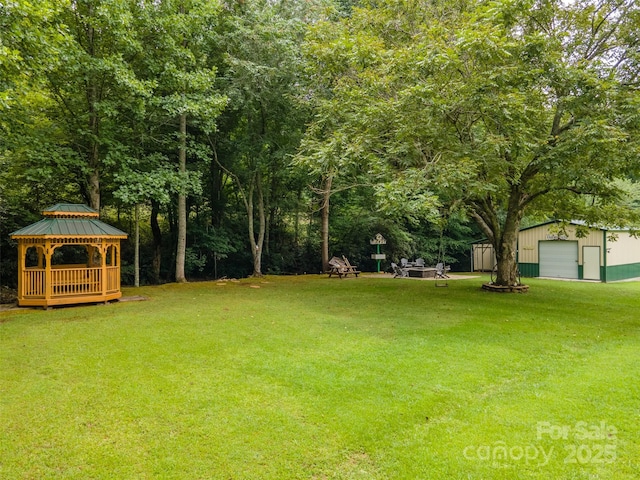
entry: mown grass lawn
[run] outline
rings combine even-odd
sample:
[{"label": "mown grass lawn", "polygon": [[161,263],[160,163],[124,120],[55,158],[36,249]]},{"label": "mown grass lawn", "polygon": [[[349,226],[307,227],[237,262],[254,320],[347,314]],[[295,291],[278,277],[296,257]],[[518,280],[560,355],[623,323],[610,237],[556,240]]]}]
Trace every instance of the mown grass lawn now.
[{"label": "mown grass lawn", "polygon": [[417,479],[640,479],[640,283],[601,284],[531,280],[529,294],[500,295],[480,291],[481,279],[450,281],[448,288],[434,288],[433,282],[374,278],[342,279],[308,276],[162,286],[125,290],[125,295],[146,295],[149,301],[48,310],[24,310],[0,313],[0,479]]}]

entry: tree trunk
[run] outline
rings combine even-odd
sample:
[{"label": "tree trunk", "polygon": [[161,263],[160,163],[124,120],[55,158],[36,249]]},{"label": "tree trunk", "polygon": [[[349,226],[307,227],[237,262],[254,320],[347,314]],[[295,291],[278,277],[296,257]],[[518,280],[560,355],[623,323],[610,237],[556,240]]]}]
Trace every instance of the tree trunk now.
[{"label": "tree trunk", "polygon": [[[88,128],[89,136],[88,161],[89,171],[87,179],[88,193],[90,207],[98,211],[100,208],[100,154],[98,144],[98,140],[100,133],[100,119],[96,106],[100,98],[98,83],[98,79],[91,73],[87,79],[86,88],[86,96],[88,107]],[[90,24],[87,28],[87,53],[92,57],[96,56],[95,49],[95,29]],[[90,4],[88,8],[88,17],[93,17],[94,13],[94,7]]]},{"label": "tree trunk", "polygon": [[252,276],[257,277],[262,277],[261,266],[261,261],[265,236],[266,226],[266,219],[261,176],[259,172],[255,174],[255,189],[257,196],[259,223],[258,239],[255,238],[253,197],[254,190],[253,185],[249,191],[247,203],[247,209],[250,241],[253,258],[253,271]]},{"label": "tree trunk", "polygon": [[154,280],[156,284],[160,283],[162,241],[162,233],[158,222],[159,208],[159,202],[152,200],[152,206],[150,222],[153,238],[153,256],[152,265]]},{"label": "tree trunk", "polygon": [[140,208],[138,203],[135,206],[135,238],[134,261],[134,286],[139,288],[140,284],[140,257],[139,253],[140,241],[139,218],[139,212]]},{"label": "tree trunk", "polygon": [[101,210],[100,209],[100,185],[99,172],[97,167],[91,173],[88,180],[89,188],[89,195],[90,207],[97,211]]},{"label": "tree trunk", "polygon": [[327,271],[329,268],[328,261],[329,263],[329,225],[330,203],[331,190],[333,177],[332,175],[327,175],[324,180],[324,184],[322,194],[321,217],[321,237],[322,261],[323,271]]},{"label": "tree trunk", "polygon": [[[178,198],[178,230],[176,256],[176,265],[175,280],[179,283],[183,283],[187,281],[185,275],[186,241],[187,222],[186,203],[186,192],[180,191]],[[186,174],[186,135],[187,115],[184,113],[180,115],[179,162],[179,170],[181,174]]]},{"label": "tree trunk", "polygon": [[[222,224],[224,216],[224,212],[226,201],[223,188],[224,180],[224,176],[223,171],[216,161],[212,161],[210,165],[210,186],[209,199],[211,207],[211,222],[212,226],[219,228]],[[214,156],[216,153],[214,149]]]},{"label": "tree trunk", "polygon": [[502,220],[496,213],[499,209],[494,205],[490,195],[475,203],[472,215],[476,222],[486,235],[489,243],[493,245],[496,258],[496,278],[494,284],[500,286],[513,286],[518,284],[517,247],[519,229],[524,211],[525,195],[519,185],[512,185],[507,207],[506,216]]},{"label": "tree trunk", "polygon": [[497,268],[495,284],[501,286],[513,286],[518,284],[517,267],[517,250],[518,228],[514,232],[513,228],[507,229],[505,224],[505,230],[499,243],[494,245],[494,249],[496,257]]},{"label": "tree trunk", "polygon": [[299,239],[300,233],[299,234],[300,226],[300,207],[301,203],[302,191],[298,190],[297,194],[297,198],[295,210],[294,225],[294,245],[298,248],[300,243]]},{"label": "tree trunk", "polygon": [[513,286],[518,284],[517,248],[518,236],[521,222],[524,211],[523,204],[524,195],[519,185],[512,185],[506,213],[499,244],[497,241],[494,247],[496,253],[497,267],[496,284],[502,286]]},{"label": "tree trunk", "polygon": [[265,196],[265,209],[268,213],[266,220],[266,225],[264,247],[264,253],[269,255],[272,242],[276,245],[278,245],[278,238],[274,237],[274,232],[276,235],[279,231],[278,227],[279,214],[278,201],[273,201],[273,197],[277,198],[277,192],[280,191],[279,184],[279,179],[278,175],[272,175],[271,180],[270,187]]},{"label": "tree trunk", "polygon": [[89,156],[88,160],[89,166],[89,171],[87,179],[89,201],[90,207],[98,211],[100,210],[100,154],[97,139],[99,135],[99,118],[96,109],[97,98],[98,98],[97,88],[94,83],[88,87],[89,126],[89,132],[91,132],[91,137],[89,140]]}]

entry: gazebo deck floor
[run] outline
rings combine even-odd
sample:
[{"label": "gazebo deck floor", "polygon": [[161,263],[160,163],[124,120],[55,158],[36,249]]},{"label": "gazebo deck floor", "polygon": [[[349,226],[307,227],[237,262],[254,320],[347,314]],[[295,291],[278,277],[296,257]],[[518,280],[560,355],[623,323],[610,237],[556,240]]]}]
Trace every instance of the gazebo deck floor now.
[{"label": "gazebo deck floor", "polygon": [[62,296],[57,296],[49,299],[41,298],[25,298],[20,300],[19,306],[30,307],[45,307],[67,305],[72,305],[88,303],[104,303],[118,299],[122,296],[121,292],[116,292],[118,293],[103,295],[84,295]]}]

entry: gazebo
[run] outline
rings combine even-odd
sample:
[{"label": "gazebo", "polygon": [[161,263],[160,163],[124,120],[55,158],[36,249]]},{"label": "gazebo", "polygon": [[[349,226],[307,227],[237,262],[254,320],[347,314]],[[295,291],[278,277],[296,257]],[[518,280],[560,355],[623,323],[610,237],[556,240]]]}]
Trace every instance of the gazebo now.
[{"label": "gazebo", "polygon": [[99,212],[85,205],[59,203],[43,211],[44,219],[10,234],[11,238],[18,241],[18,306],[41,306],[45,308],[56,305],[107,302],[121,297],[120,284],[120,239],[127,239],[127,234],[99,220]]}]

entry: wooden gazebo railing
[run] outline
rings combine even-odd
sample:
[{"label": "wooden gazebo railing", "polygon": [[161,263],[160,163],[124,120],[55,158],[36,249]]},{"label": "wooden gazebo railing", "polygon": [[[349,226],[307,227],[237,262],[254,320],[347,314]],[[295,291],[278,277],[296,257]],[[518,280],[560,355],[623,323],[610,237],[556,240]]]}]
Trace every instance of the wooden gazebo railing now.
[{"label": "wooden gazebo railing", "polygon": [[[48,294],[51,298],[64,297],[70,295],[102,295],[102,268],[57,268],[53,266],[51,274],[51,292],[46,292],[46,269],[33,268],[26,268],[23,272],[22,278],[23,292],[25,298],[45,298]],[[110,295],[120,291],[120,267],[106,267],[106,294]]]},{"label": "wooden gazebo railing", "polygon": [[[48,218],[15,232],[11,236],[18,241],[18,304],[22,306],[47,306],[82,303],[107,302],[121,297],[120,284],[120,240],[127,237],[125,233],[97,220],[98,213],[83,205],[59,204],[43,212]],[[65,263],[57,264],[56,251],[70,246],[74,247],[76,256],[79,250],[84,253],[84,263]],[[28,265],[27,257],[33,265]]]}]

